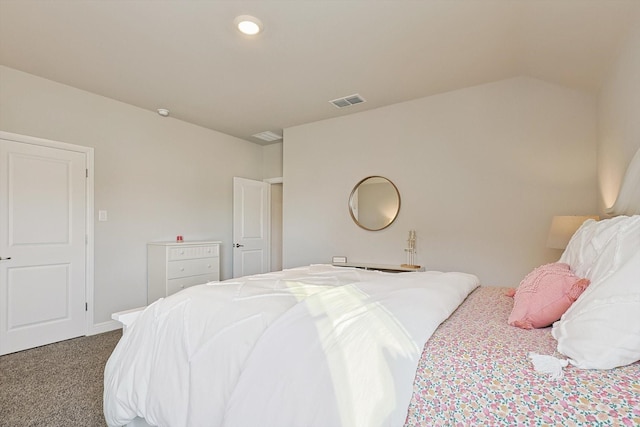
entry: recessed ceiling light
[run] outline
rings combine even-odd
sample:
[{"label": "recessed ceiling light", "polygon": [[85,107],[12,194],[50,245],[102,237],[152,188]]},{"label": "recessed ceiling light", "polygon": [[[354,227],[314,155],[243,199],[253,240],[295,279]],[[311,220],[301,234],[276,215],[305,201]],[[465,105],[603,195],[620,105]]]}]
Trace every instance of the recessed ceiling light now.
[{"label": "recessed ceiling light", "polygon": [[234,22],[240,32],[247,35],[255,35],[259,33],[262,29],[262,24],[259,19],[249,15],[242,15],[235,18]]},{"label": "recessed ceiling light", "polygon": [[159,108],[158,110],[157,108],[157,112],[160,116],[164,117],[168,117],[169,115],[169,110],[164,108]]}]

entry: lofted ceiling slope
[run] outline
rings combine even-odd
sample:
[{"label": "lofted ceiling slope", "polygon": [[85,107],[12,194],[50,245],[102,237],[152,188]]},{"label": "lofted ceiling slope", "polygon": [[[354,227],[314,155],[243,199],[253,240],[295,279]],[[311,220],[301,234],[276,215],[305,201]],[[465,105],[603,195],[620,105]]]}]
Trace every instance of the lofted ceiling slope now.
[{"label": "lofted ceiling slope", "polygon": [[[173,117],[260,144],[252,135],[264,131],[280,132],[285,128],[520,75],[525,75],[595,94],[619,46],[640,13],[640,0],[410,0],[280,1],[130,0],[126,1],[82,0],[0,0],[0,64],[153,111],[159,108],[169,108]],[[233,26],[234,17],[247,14],[260,18],[265,30],[253,38],[241,35]],[[357,93],[368,101],[339,110],[327,101]]]}]

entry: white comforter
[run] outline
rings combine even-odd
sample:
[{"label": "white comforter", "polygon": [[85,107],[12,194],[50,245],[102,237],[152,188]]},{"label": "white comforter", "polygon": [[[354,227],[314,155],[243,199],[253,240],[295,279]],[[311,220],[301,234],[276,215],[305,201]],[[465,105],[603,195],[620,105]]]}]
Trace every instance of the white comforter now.
[{"label": "white comforter", "polygon": [[272,427],[397,426],[404,422],[411,395],[414,376],[423,345],[440,323],[447,318],[478,284],[477,277],[462,273],[418,272],[396,274],[321,265],[305,267],[193,287],[151,304],[124,334],[106,365],[104,385],[104,413],[109,426],[123,425],[140,416],[153,425],[177,427],[184,426]]}]

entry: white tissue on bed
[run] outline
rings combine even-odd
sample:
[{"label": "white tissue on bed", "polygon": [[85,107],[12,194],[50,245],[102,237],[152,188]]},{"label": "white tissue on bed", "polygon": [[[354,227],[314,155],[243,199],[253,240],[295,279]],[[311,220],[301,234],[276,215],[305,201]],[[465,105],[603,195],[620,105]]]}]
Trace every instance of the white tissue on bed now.
[{"label": "white tissue on bed", "polygon": [[557,380],[564,377],[563,368],[568,365],[568,361],[566,360],[556,358],[552,356],[545,355],[541,355],[536,353],[530,352],[528,355],[534,366],[535,371],[543,373],[549,374],[550,378]]}]

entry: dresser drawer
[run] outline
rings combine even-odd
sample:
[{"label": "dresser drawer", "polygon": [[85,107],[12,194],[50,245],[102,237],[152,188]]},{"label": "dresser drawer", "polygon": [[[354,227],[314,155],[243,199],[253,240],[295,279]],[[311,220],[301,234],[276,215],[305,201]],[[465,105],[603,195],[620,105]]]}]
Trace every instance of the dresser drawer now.
[{"label": "dresser drawer", "polygon": [[219,245],[204,245],[202,246],[195,246],[173,247],[169,248],[168,260],[171,261],[176,260],[180,260],[204,258],[219,257]]},{"label": "dresser drawer", "polygon": [[166,295],[168,296],[188,287],[207,283],[211,281],[218,281],[218,275],[216,274],[207,275],[188,277],[168,280],[167,283]]},{"label": "dresser drawer", "polygon": [[208,274],[218,273],[219,259],[217,258],[201,258],[199,259],[192,259],[176,261],[171,261],[167,263],[167,278],[171,279]]},{"label": "dresser drawer", "polygon": [[147,244],[147,304],[191,286],[220,280],[220,241],[195,241],[173,242],[151,242]]}]

